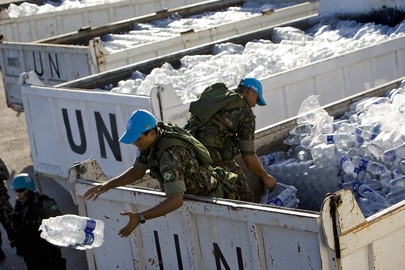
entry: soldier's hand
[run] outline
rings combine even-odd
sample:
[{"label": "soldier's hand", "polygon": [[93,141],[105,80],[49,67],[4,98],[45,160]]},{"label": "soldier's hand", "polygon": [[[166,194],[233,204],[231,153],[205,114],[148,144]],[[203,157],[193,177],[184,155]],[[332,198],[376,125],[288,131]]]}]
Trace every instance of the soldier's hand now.
[{"label": "soldier's hand", "polygon": [[270,190],[268,191],[272,191],[274,188],[277,182],[275,178],[272,176],[268,174],[267,175],[267,176],[262,179],[263,184]]},{"label": "soldier's hand", "polygon": [[123,228],[118,233],[120,237],[128,237],[135,229],[139,224],[139,216],[137,213],[131,212],[121,212],[120,214],[124,216],[128,216],[129,218],[128,224]]},{"label": "soldier's hand", "polygon": [[89,200],[89,199],[93,198],[93,201],[97,199],[101,194],[109,190],[106,186],[102,185],[98,185],[91,188],[87,191],[85,193],[83,196],[85,200]]}]

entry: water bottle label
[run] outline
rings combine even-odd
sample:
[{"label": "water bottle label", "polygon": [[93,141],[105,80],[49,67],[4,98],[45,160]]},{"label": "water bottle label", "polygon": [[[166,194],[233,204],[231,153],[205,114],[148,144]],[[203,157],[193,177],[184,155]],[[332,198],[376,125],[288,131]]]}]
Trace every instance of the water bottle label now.
[{"label": "water bottle label", "polygon": [[379,134],[375,133],[372,133],[370,137],[370,140],[374,140],[377,136]]},{"label": "water bottle label", "polygon": [[268,154],[267,156],[269,160],[268,163],[268,165],[273,164],[275,161],[275,156],[272,154]]},{"label": "water bottle label", "polygon": [[267,204],[271,205],[270,204],[277,206],[283,206],[283,201],[280,199],[276,197],[277,198],[274,198],[268,201]]},{"label": "water bottle label", "polygon": [[359,136],[356,136],[356,141],[361,144],[363,144],[364,140],[363,137]]},{"label": "water bottle label", "polygon": [[388,163],[392,163],[396,160],[396,156],[394,152],[395,151],[390,150],[392,151],[389,151],[385,152],[383,158],[384,162]]},{"label": "water bottle label", "polygon": [[327,135],[326,139],[328,144],[330,144],[334,143],[333,136],[334,135]]},{"label": "water bottle label", "polygon": [[359,188],[362,184],[361,182],[356,182],[358,181],[352,183],[352,187],[353,191],[357,192]]},{"label": "water bottle label", "polygon": [[358,135],[362,135],[363,134],[363,130],[359,128],[356,128],[355,130],[355,134]]},{"label": "water bottle label", "polygon": [[349,160],[349,158],[348,157],[344,155],[344,156],[341,157],[339,161],[341,165],[345,162]]},{"label": "water bottle label", "polygon": [[369,161],[365,159],[361,159],[360,161],[359,168],[365,170],[366,170],[367,166],[369,162]]},{"label": "water bottle label", "polygon": [[94,234],[90,232],[85,232],[85,239],[82,245],[92,245],[94,241]]},{"label": "water bottle label", "polygon": [[86,229],[85,227],[84,231],[87,232],[91,233],[93,230],[94,232],[94,230],[96,226],[96,221],[92,219],[87,219],[86,224]]}]

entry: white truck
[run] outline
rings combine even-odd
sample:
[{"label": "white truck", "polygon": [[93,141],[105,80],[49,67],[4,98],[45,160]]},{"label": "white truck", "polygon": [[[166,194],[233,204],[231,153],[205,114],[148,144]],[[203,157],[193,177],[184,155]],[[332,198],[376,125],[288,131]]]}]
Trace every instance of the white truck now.
[{"label": "white truck", "polygon": [[[146,226],[139,226],[129,238],[118,238],[118,232],[129,220],[119,215],[121,211],[144,211],[165,199],[164,193],[153,188],[153,180],[144,178],[140,186],[127,186],[114,189],[103,194],[95,201],[85,201],[82,196],[88,189],[97,183],[120,173],[131,166],[136,154],[133,147],[121,145],[117,142],[118,136],[123,133],[127,117],[131,111],[140,108],[151,110],[162,120],[170,120],[181,125],[187,117],[188,104],[180,102],[170,86],[156,86],[150,96],[115,94],[96,89],[110,83],[115,83],[137,69],[145,71],[154,67],[147,61],[142,63],[103,73],[55,86],[45,86],[31,74],[23,74],[25,82],[21,87],[34,168],[37,173],[51,176],[69,190],[78,206],[80,215],[96,218],[106,222],[105,243],[99,248],[85,251],[90,269],[354,269],[402,269],[405,264],[403,238],[404,233],[405,201],[400,202],[366,219],[362,214],[350,191],[342,191],[328,195],[319,211],[278,208],[254,203],[187,196],[181,208],[163,217],[147,221]],[[309,95],[320,94],[320,100],[330,114],[336,116],[345,112],[351,103],[365,96],[376,96],[398,86],[404,75],[404,39],[399,39],[367,48],[263,79],[265,99],[272,101],[269,105],[274,116],[264,111],[256,110],[258,128],[254,139],[258,155],[268,153],[281,146],[281,142],[296,124],[295,115],[302,100]],[[331,79],[336,81],[336,88],[331,89]],[[72,167],[75,162],[89,159],[97,160],[78,163]],[[379,86],[354,96],[350,96],[375,86]],[[161,64],[171,58],[161,58]],[[172,58],[181,56],[181,51]]]},{"label": "white truck", "polygon": [[58,11],[11,18],[8,14],[7,9],[3,8],[0,12],[0,32],[4,40],[11,41],[29,42],[82,29],[84,27],[102,25],[113,22],[164,10],[169,8],[173,8],[200,2],[193,0],[144,0],[140,1],[136,0],[118,0],[96,5],[69,9]]},{"label": "white truck", "polygon": [[268,9],[257,15],[231,23],[223,23],[205,29],[197,30],[190,29],[176,36],[163,39],[159,41],[150,42],[113,52],[108,52],[99,39],[107,34],[129,32],[138,23],[149,23],[158,19],[166,18],[173,14],[178,14],[184,17],[240,5],[250,1],[230,0],[224,1],[216,0],[171,9],[160,12],[108,24],[33,42],[24,42],[4,41],[0,43],[0,63],[2,68],[3,84],[5,88],[8,105],[17,110],[21,110],[22,101],[17,77],[23,72],[34,71],[45,85],[53,85],[109,70],[150,59],[203,44],[227,38],[263,28],[281,24],[288,21],[317,15],[319,2],[284,1],[284,4],[291,3],[289,7],[273,10]]},{"label": "white truck", "polygon": [[[86,251],[89,269],[296,269],[338,269],[342,270],[395,269],[402,269],[405,264],[403,238],[405,231],[405,201],[400,202],[365,219],[350,190],[341,190],[332,194],[327,194],[321,208],[317,211],[273,207],[261,204],[194,196],[187,196],[182,207],[162,217],[146,221],[146,224],[140,224],[128,238],[118,238],[118,231],[127,224],[127,217],[120,216],[120,211],[130,211],[139,212],[151,208],[165,199],[164,193],[155,189],[141,187],[136,184],[113,189],[103,194],[95,201],[83,199],[83,194],[91,187],[106,179],[101,169],[95,160],[88,160],[74,165],[69,174],[69,182],[74,200],[78,205],[80,215],[87,216],[103,220],[106,225],[104,244],[98,248]],[[256,132],[256,146],[258,155],[264,154],[280,148],[280,143],[297,123],[295,117],[268,127]],[[398,87],[405,77],[343,99],[323,107],[329,114],[338,117],[348,110],[350,104],[365,97],[379,96],[390,90]]]},{"label": "white truck", "polygon": [[[140,108],[150,110],[161,120],[167,120],[181,125],[185,124],[188,117],[189,103],[183,103],[177,96],[172,85],[156,85],[148,96],[115,93],[101,90],[107,85],[116,85],[119,81],[129,78],[134,71],[139,71],[145,74],[167,62],[175,63],[186,54],[208,53],[212,51],[213,44],[211,43],[153,59],[53,86],[43,86],[40,81],[30,83],[33,73],[24,74],[25,83],[21,87],[21,91],[32,153],[33,166],[37,172],[60,178],[65,180],[71,165],[76,161],[92,158],[97,159],[108,177],[114,176],[130,165],[135,156],[131,148],[119,144],[117,140],[125,128],[125,121],[131,112]],[[405,37],[400,37],[382,43],[323,60],[291,70],[269,76],[261,79],[264,97],[269,106],[253,108],[256,115],[256,128],[260,129],[288,118],[295,116],[302,102],[310,95],[319,94],[321,106],[396,78],[405,75]],[[233,37],[226,40],[241,43],[261,35],[260,31]],[[263,34],[272,29],[262,29]]]}]

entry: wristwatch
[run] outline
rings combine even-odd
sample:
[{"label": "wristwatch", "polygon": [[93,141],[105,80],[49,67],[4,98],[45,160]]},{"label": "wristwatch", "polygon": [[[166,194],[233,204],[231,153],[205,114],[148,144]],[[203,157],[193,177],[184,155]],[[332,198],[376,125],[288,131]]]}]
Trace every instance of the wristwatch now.
[{"label": "wristwatch", "polygon": [[143,213],[139,213],[139,222],[142,224],[144,224],[146,221],[143,215]]}]

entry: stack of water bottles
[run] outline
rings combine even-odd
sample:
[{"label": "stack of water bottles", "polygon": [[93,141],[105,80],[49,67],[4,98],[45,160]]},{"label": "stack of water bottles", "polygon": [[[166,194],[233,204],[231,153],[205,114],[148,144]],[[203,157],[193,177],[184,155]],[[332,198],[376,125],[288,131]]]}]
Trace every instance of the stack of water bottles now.
[{"label": "stack of water bottles", "polygon": [[265,169],[279,181],[296,188],[299,201],[299,208],[318,211],[326,194],[344,188],[352,191],[366,217],[405,199],[405,81],[397,88],[387,92],[385,96],[366,98],[350,105],[350,110],[338,119],[334,119],[319,105],[318,96],[310,96],[302,104],[297,117],[297,126],[290,131],[290,135],[283,143],[289,146],[288,151],[273,152],[259,158]]},{"label": "stack of water bottles", "polygon": [[273,206],[276,206],[290,208],[298,208],[299,200],[296,196],[297,189],[293,186],[291,186],[278,182],[277,183],[275,187],[272,191],[269,191],[266,187],[264,195],[262,196],[261,203]]},{"label": "stack of water bottles", "polygon": [[61,216],[53,217],[48,219],[44,219],[39,229],[41,231],[41,237],[54,245],[66,247],[72,247],[81,250],[94,248],[102,245],[104,238],[104,222],[100,220],[69,214]]}]

